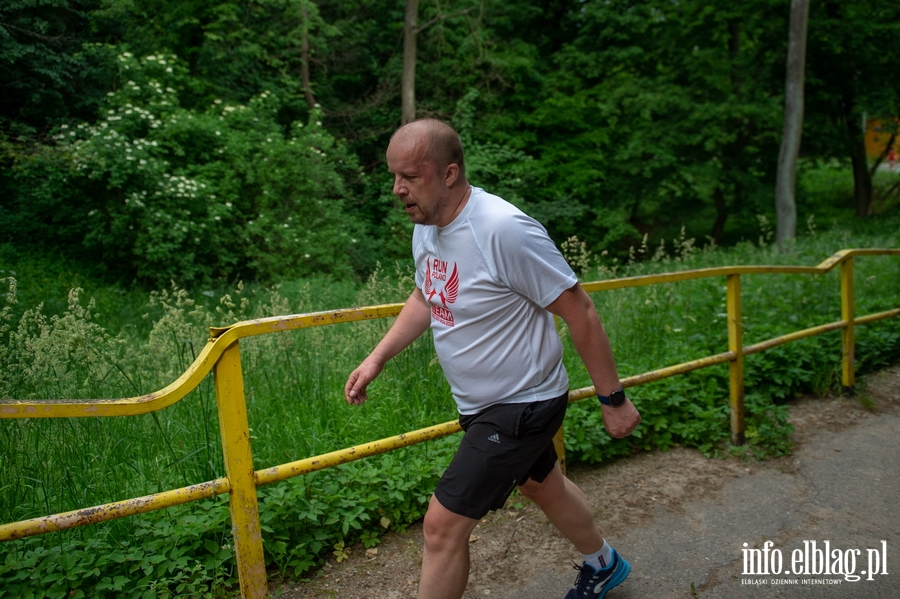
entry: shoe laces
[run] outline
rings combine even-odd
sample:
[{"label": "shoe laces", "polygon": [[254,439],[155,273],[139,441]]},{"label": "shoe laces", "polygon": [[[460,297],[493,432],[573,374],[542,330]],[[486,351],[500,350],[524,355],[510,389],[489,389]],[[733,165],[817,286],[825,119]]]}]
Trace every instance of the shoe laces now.
[{"label": "shoe laces", "polygon": [[594,597],[593,590],[597,584],[601,581],[601,577],[604,572],[595,570],[591,566],[574,564],[573,568],[579,571],[575,584],[576,595],[579,597]]}]

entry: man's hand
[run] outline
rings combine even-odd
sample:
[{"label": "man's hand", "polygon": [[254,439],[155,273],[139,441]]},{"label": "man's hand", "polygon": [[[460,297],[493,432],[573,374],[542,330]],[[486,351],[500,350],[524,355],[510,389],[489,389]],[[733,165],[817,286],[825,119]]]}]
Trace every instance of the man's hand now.
[{"label": "man's hand", "polygon": [[360,405],[365,402],[368,397],[366,390],[367,386],[371,382],[380,374],[384,366],[370,357],[360,364],[349,376],[344,390],[346,399],[349,404],[356,405]]},{"label": "man's hand", "polygon": [[605,405],[601,404],[604,425],[608,433],[615,438],[623,438],[631,434],[640,422],[642,418],[631,400],[626,398],[625,402],[618,407]]},{"label": "man's hand", "polygon": [[[621,388],[610,343],[591,299],[579,284],[575,285],[564,292],[553,302],[545,308],[564,320],[568,326],[570,338],[586,367],[596,390],[605,393]],[[641,420],[640,414],[630,400],[626,399],[625,403],[617,407],[601,405],[605,429],[615,438],[622,438],[632,433]]]},{"label": "man's hand", "polygon": [[411,294],[391,328],[369,355],[350,375],[344,389],[346,399],[349,404],[360,405],[367,399],[366,388],[382,371],[386,363],[415,340],[429,327],[431,320],[431,307],[425,300],[421,290],[417,287]]}]

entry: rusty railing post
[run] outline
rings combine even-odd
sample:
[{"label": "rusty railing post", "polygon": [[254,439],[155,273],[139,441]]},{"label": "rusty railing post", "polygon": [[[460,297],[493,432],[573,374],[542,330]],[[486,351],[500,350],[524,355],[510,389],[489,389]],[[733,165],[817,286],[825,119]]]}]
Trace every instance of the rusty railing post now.
[{"label": "rusty railing post", "polygon": [[226,472],[230,485],[230,508],[234,546],[242,598],[247,599],[267,599],[267,583],[253,464],[240,358],[239,346],[236,342],[225,350],[215,367],[215,382],[219,420]]},{"label": "rusty railing post", "polygon": [[726,299],[727,305],[728,339],[729,351],[736,355],[729,363],[731,439],[734,445],[743,445],[745,428],[744,417],[744,361],[742,331],[742,315],[740,274],[727,275]]},{"label": "rusty railing post", "polygon": [[854,278],[853,257],[849,256],[841,264],[841,317],[844,323],[842,330],[842,384],[844,392],[852,393],[855,382],[855,341],[854,320],[855,316],[854,301]]},{"label": "rusty railing post", "polygon": [[566,458],[564,438],[564,425],[561,425],[559,429],[553,438],[553,442],[556,453],[557,454],[561,470],[564,475],[566,474]]},{"label": "rusty railing post", "polygon": [[[559,429],[553,437],[553,442],[555,450],[557,454],[562,473],[565,475],[567,471],[566,464],[565,441],[564,424],[561,424]],[[558,315],[553,315],[554,323],[558,333],[562,337],[560,329],[560,324],[561,320]]]}]

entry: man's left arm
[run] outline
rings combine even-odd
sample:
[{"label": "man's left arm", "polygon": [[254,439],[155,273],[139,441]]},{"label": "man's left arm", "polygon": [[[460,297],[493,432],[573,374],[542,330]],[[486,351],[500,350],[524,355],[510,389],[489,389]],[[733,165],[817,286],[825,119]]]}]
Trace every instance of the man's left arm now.
[{"label": "man's left arm", "polygon": [[[562,319],[567,325],[574,346],[586,367],[597,393],[608,395],[621,387],[610,343],[591,299],[577,282],[545,308]],[[610,435],[616,438],[622,438],[633,432],[642,418],[630,400],[626,399],[622,405],[616,406],[601,405],[604,424]]]}]

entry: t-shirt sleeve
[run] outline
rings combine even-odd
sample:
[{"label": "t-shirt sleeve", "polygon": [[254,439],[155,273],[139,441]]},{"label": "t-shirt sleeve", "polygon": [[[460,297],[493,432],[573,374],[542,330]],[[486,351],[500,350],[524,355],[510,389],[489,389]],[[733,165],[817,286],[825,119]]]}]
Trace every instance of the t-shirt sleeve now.
[{"label": "t-shirt sleeve", "polygon": [[549,236],[542,225],[527,215],[520,213],[511,216],[509,222],[496,230],[492,246],[493,261],[496,269],[498,278],[513,290],[530,299],[540,306],[545,307],[557,299],[562,293],[577,283],[577,277]]},{"label": "t-shirt sleeve", "polygon": [[414,228],[412,240],[412,252],[415,263],[415,283],[418,288],[423,289],[425,275],[424,277],[423,269],[419,268],[420,255],[422,254],[421,246],[422,242],[422,229],[420,225],[415,225]]}]

